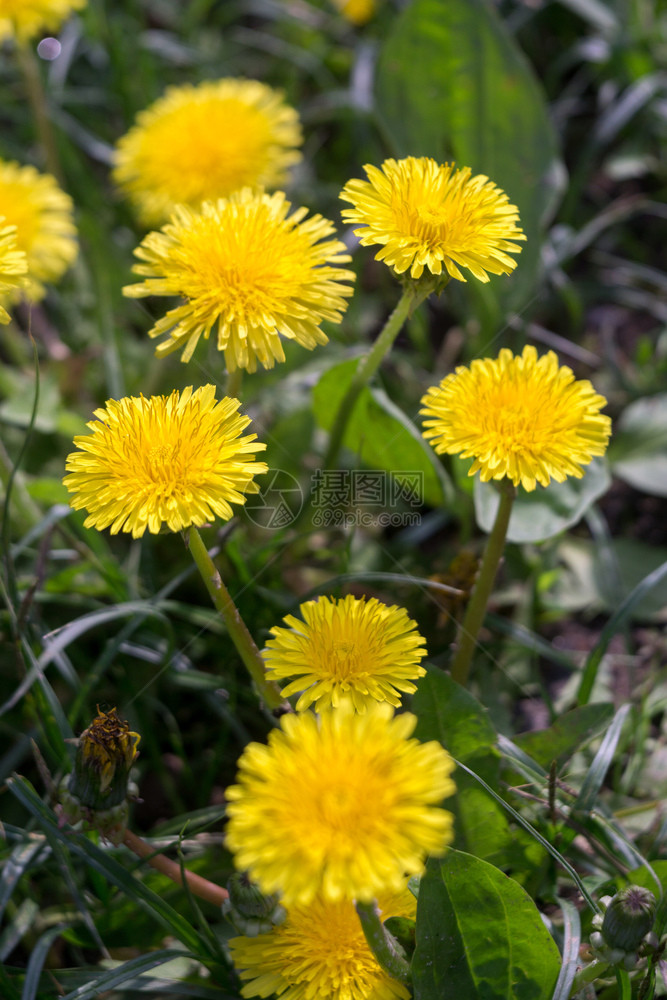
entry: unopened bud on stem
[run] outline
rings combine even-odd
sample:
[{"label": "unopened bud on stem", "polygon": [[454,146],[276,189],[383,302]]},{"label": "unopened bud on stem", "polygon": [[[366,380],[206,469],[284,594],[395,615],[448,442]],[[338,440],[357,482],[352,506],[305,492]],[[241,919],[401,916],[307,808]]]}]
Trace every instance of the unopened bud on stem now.
[{"label": "unopened bud on stem", "polygon": [[100,711],[98,706],[98,715],[76,741],[77,749],[73,770],[60,789],[61,813],[64,819],[73,824],[83,819],[87,826],[97,830],[104,838],[116,843],[122,840],[128,817],[128,783],[130,770],[138,755],[137,746],[141,736],[130,730],[128,723],[120,719],[115,708],[107,712]]},{"label": "unopened bud on stem", "polygon": [[606,910],[602,924],[601,931],[604,940],[610,947],[630,952],[638,948],[646,934],[651,930],[654,922],[656,909],[656,899],[652,892],[640,886],[630,885],[621,890],[613,897]]}]

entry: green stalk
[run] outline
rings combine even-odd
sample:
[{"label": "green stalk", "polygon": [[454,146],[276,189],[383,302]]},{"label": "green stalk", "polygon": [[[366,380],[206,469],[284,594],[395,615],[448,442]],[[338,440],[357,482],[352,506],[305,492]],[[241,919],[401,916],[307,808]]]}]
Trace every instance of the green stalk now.
[{"label": "green stalk", "polygon": [[584,986],[607,974],[610,968],[608,963],[596,959],[590,964],[579,970],[574,977],[570,991],[570,996],[572,997],[582,990]]},{"label": "green stalk", "polygon": [[225,396],[233,398],[240,399],[240,394],[243,376],[243,369],[237,368],[233,371],[228,372],[226,381],[225,392]]},{"label": "green stalk", "polygon": [[41,78],[39,63],[31,49],[26,45],[19,45],[17,47],[17,57],[24,80],[34,120],[37,133],[44,157],[44,161],[48,172],[54,176],[61,186],[63,185],[63,176],[54,132],[48,110],[48,106]]},{"label": "green stalk", "polygon": [[462,623],[459,629],[457,649],[452,662],[451,677],[464,687],[467,682],[472,658],[504,548],[505,540],[514,499],[516,495],[516,488],[507,480],[503,480],[499,486],[500,501],[494,524],[486,545],[477,579]]},{"label": "green stalk", "polygon": [[284,702],[277,685],[266,679],[264,662],[254,641],[206,548],[197,529],[193,525],[188,529],[186,544],[190,551],[213,603],[225,623],[229,634],[242,660],[253,680],[261,700],[271,710],[282,707]]},{"label": "green stalk", "polygon": [[410,966],[403,954],[399,944],[384,926],[380,920],[378,907],[375,902],[366,903],[357,901],[355,905],[366,941],[381,967],[394,979],[407,986],[410,982]]},{"label": "green stalk", "polygon": [[405,288],[400,299],[368,353],[361,358],[357,368],[337,411],[331,431],[323,468],[327,469],[335,468],[347,425],[361,393],[391,348],[406,319],[429,294],[433,289],[432,283],[419,286],[410,282]]}]

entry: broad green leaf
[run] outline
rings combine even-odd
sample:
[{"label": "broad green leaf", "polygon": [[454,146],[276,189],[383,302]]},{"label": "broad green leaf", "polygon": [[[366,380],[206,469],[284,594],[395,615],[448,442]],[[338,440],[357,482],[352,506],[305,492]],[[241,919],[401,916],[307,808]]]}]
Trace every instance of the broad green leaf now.
[{"label": "broad green leaf", "polygon": [[613,715],[613,705],[597,703],[576,708],[559,717],[554,724],[547,729],[525,733],[514,737],[514,743],[547,770],[555,759],[559,771],[577,750],[597,735],[609,722]]},{"label": "broad green leaf", "polygon": [[450,849],[442,860],[431,859],[420,885],[417,915],[417,944],[412,967],[415,1000],[440,1000],[444,997],[459,997],[474,1000],[538,1000],[552,996],[561,963],[557,946],[546,928],[533,901],[518,883],[490,864],[466,853]]},{"label": "broad green leaf", "polygon": [[[537,486],[533,492],[527,492],[520,487],[512,511],[507,536],[508,541],[518,543],[543,541],[558,534],[577,523],[592,504],[608,490],[611,481],[607,468],[603,460],[594,458],[581,479],[568,478],[564,483],[551,482],[547,487]],[[494,522],[500,497],[491,483],[484,483],[476,476],[474,488],[474,500],[477,522],[482,530],[490,532]]]},{"label": "broad green leaf", "polygon": [[613,442],[610,448],[609,458],[614,474],[639,490],[656,496],[667,497],[667,392],[650,397],[637,400],[627,407],[615,425]]},{"label": "broad green leaf", "polygon": [[511,300],[516,307],[530,296],[539,269],[540,223],[552,209],[558,196],[556,181],[559,173],[557,142],[541,88],[529,64],[493,8],[486,0],[414,0],[394,23],[393,30],[380,54],[376,90],[377,108],[398,156],[433,156],[439,163],[454,159],[459,167],[469,166],[474,173],[483,173],[508,194],[511,202],[517,205],[527,242],[513,277],[492,280],[491,285],[505,295],[511,289]]},{"label": "broad green leaf", "polygon": [[[600,564],[599,547],[587,539],[568,536],[561,541],[558,551],[560,571],[553,585],[542,594],[542,600],[549,610],[573,612],[585,608],[589,611],[615,611],[617,606],[609,601],[609,574],[605,566]],[[655,578],[651,575],[667,561],[667,547],[655,547],[628,537],[611,540],[611,549],[618,569],[617,575],[628,591],[632,588],[640,587],[639,600],[634,600],[628,612],[631,618],[640,619],[661,613],[667,603],[667,577]]]},{"label": "broad green leaf", "polygon": [[[442,466],[418,430],[400,410],[379,390],[364,388],[348,422],[343,444],[358,456],[360,465],[388,471],[394,477],[409,473],[419,473],[423,502],[434,507],[442,506],[444,494],[451,493],[451,487]],[[326,430],[330,429],[360,359],[353,359],[337,364],[324,374],[315,387],[313,394],[313,408],[316,421]]]},{"label": "broad green leaf", "polygon": [[495,748],[496,735],[485,708],[463,687],[452,679],[449,675],[431,668],[420,680],[410,708],[419,717],[415,735],[420,741],[436,740],[442,744],[453,757],[466,762],[484,752]]},{"label": "broad green leaf", "polygon": [[[496,745],[496,735],[485,708],[464,688],[440,671],[430,670],[420,681],[411,706],[418,719],[415,736],[422,741],[437,740],[457,759],[468,764],[472,770],[493,787],[499,786],[500,760]],[[485,859],[510,861],[518,869],[532,868],[541,850],[521,832],[510,827],[506,811],[471,777],[459,768],[455,773],[456,794],[446,804],[455,816],[455,845]]]}]

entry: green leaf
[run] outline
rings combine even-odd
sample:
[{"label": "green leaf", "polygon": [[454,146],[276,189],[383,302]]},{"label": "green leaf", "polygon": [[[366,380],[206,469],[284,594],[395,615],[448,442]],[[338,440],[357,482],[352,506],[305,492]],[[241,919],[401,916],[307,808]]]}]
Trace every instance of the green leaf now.
[{"label": "green leaf", "polygon": [[609,644],[614,636],[624,625],[631,615],[633,611],[643,600],[650,591],[667,579],[667,562],[664,563],[647,575],[631,592],[605,626],[597,644],[588,657],[582,676],[577,698],[579,704],[586,704],[591,694],[600,664]]},{"label": "green leaf", "polygon": [[506,193],[518,208],[527,243],[513,278],[492,279],[491,285],[510,296],[515,307],[529,297],[538,275],[541,220],[554,208],[558,195],[556,180],[560,171],[557,142],[541,88],[529,64],[497,14],[485,0],[414,0],[394,23],[394,28],[380,54],[376,90],[377,109],[399,156],[432,156],[440,163],[453,157],[459,166],[469,166],[473,172],[485,174]]},{"label": "green leaf", "polygon": [[635,401],[625,409],[614,428],[613,446],[610,450],[609,457],[613,473],[638,490],[657,496],[667,497],[667,392]]},{"label": "green leaf", "polygon": [[572,805],[572,811],[589,813],[594,807],[601,787],[608,770],[612,764],[626,718],[632,706],[625,703],[617,712],[611,724],[608,728],[581,786],[576,802]]},{"label": "green leaf", "polygon": [[[487,711],[467,690],[440,671],[429,670],[426,676],[420,679],[411,707],[419,719],[414,733],[420,741],[438,740],[454,758],[465,762],[490,785],[497,787],[500,776],[500,760],[496,745],[496,734],[489,720]],[[454,815],[455,845],[485,859],[510,862],[517,868],[531,868],[542,851],[520,831],[511,828],[505,811],[473,778],[460,769],[455,772],[456,793],[446,804]]]},{"label": "green leaf", "polygon": [[608,724],[613,714],[613,705],[597,703],[576,708],[559,717],[553,725],[546,729],[522,734],[514,737],[514,743],[548,771],[552,761],[556,762],[559,771],[574,753],[598,734],[602,728]]},{"label": "green leaf", "polygon": [[[420,500],[433,507],[442,506],[444,496],[452,494],[453,489],[441,464],[418,430],[381,390],[365,388],[360,395],[348,423],[343,444],[358,456],[360,463],[372,468],[386,470],[394,476],[403,473],[419,473],[423,491]],[[326,430],[330,429],[359,361],[355,358],[335,365],[321,377],[313,392],[313,411],[318,424]]]},{"label": "green leaf", "polygon": [[183,959],[183,952],[175,949],[164,949],[134,958],[103,973],[93,982],[69,992],[62,1000],[94,1000],[104,992],[115,988],[152,970],[166,965],[176,959]]},{"label": "green leaf", "polygon": [[[564,483],[551,482],[547,487],[537,486],[535,491],[528,493],[520,487],[511,514],[507,536],[508,541],[518,543],[542,541],[558,534],[577,523],[592,504],[608,490],[611,480],[606,465],[602,459],[593,459],[581,479],[568,478]],[[499,495],[491,483],[484,483],[476,476],[474,487],[474,499],[476,518],[481,529],[489,533],[494,523],[499,501]]]},{"label": "green leaf", "polygon": [[463,687],[446,674],[430,668],[426,675],[420,679],[411,706],[418,719],[415,736],[422,741],[437,740],[456,758],[467,761],[486,750],[494,750],[496,741],[496,735],[485,708]]},{"label": "green leaf", "polygon": [[63,931],[70,923],[62,922],[43,933],[32,946],[29,960],[27,965],[21,1000],[35,1000],[39,987],[39,983],[44,964],[55,941],[62,935]]},{"label": "green leaf", "polygon": [[417,915],[417,945],[412,965],[415,1000],[441,1000],[446,996],[477,1000],[539,1000],[551,996],[559,974],[560,955],[532,900],[519,884],[488,863],[462,852],[450,849],[442,860],[430,859],[420,885]]},{"label": "green leaf", "polygon": [[579,913],[575,905],[568,900],[558,898],[557,901],[561,909],[563,917],[563,963],[560,970],[558,980],[551,1000],[569,1000],[571,989],[580,959],[579,951],[581,942],[581,923]]},{"label": "green leaf", "polygon": [[40,910],[39,904],[33,899],[28,897],[22,900],[15,909],[10,920],[0,934],[0,964],[5,962],[7,958],[22,939],[28,935],[39,920]]},{"label": "green leaf", "polygon": [[[50,852],[48,846],[41,840],[34,840],[26,839],[15,846],[9,855],[5,856],[0,879],[0,920],[3,916],[5,907],[21,878],[31,869],[41,864],[48,856]],[[27,839],[29,834],[24,834]]]}]

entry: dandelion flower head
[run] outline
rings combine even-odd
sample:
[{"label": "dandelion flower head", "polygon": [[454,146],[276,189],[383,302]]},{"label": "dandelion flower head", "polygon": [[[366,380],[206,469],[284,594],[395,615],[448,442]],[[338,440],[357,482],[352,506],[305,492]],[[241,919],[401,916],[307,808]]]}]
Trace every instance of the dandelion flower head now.
[{"label": "dandelion flower head", "polygon": [[[39,173],[33,166],[22,166],[14,162],[0,161],[0,216],[4,216],[4,225],[15,226],[18,250],[25,253],[28,267],[26,288],[22,292],[29,301],[36,302],[42,299],[46,293],[45,283],[57,282],[77,256],[76,230],[73,219],[73,202],[51,175]],[[22,295],[17,291],[11,297],[11,301],[18,301]]]},{"label": "dandelion flower head", "polygon": [[[25,276],[27,272],[27,261],[25,253],[18,248],[16,226],[4,226],[4,219],[0,217],[0,299],[5,298],[19,290],[25,285]],[[8,312],[0,304],[0,323],[7,324],[11,318]]]},{"label": "dandelion flower head", "polygon": [[183,203],[198,208],[203,201],[216,200],[246,186],[276,189],[286,182],[289,168],[302,158],[298,151],[302,138],[297,112],[283,101],[283,94],[258,81],[227,78],[220,80],[169,88],[161,98],[137,116],[136,124],[118,141],[114,179],[135,205],[142,220],[153,227],[167,221],[176,204]]},{"label": "dandelion flower head", "polygon": [[382,249],[375,255],[400,275],[408,271],[413,279],[420,279],[425,267],[434,275],[447,274],[461,281],[467,280],[459,268],[464,268],[480,281],[487,282],[490,274],[509,274],[517,264],[509,254],[520,252],[521,248],[515,241],[526,239],[520,227],[517,208],[509,202],[508,196],[483,175],[472,176],[470,168],[457,169],[451,164],[440,165],[431,158],[408,157],[401,160],[387,159],[380,169],[370,165],[364,167],[368,180],[353,179],[346,184],[340,198],[352,204],[353,208],[343,210],[342,217],[346,222],[362,224],[354,231],[363,246],[380,245]]},{"label": "dandelion flower head", "polygon": [[408,713],[393,717],[391,705],[372,703],[363,714],[356,713],[348,700],[335,709],[323,711],[318,717],[310,712],[283,716],[280,729],[270,732],[268,746],[249,744],[240,757],[238,783],[227,790],[228,810],[227,845],[235,855],[236,868],[247,871],[264,893],[281,892],[284,906],[306,905],[319,895],[326,901],[353,900],[370,901],[383,891],[399,891],[405,875],[420,873],[426,853],[441,855],[451,838],[452,815],[441,807],[442,799],[453,792],[451,758],[438,742],[420,743],[410,737],[418,720]]},{"label": "dandelion flower head", "polygon": [[63,21],[74,11],[83,8],[86,4],[86,0],[0,0],[0,41],[9,38],[14,38],[20,44],[25,44],[41,32],[58,30]]},{"label": "dandelion flower head", "polygon": [[[241,995],[246,998],[265,997],[274,994],[282,1000],[313,1000],[318,997],[334,1000],[409,1000],[409,990],[382,970],[366,941],[353,903],[347,900],[331,902],[318,897],[306,906],[295,906],[289,910],[286,921],[269,933],[254,937],[235,937],[229,942],[233,961],[244,983]],[[381,893],[378,900],[382,921],[392,917],[416,918],[416,900],[405,887],[397,893]]]},{"label": "dandelion flower head", "polygon": [[370,20],[375,14],[377,5],[376,0],[333,0],[334,4],[339,10],[343,17],[356,26],[361,26]]},{"label": "dandelion flower head", "polygon": [[349,696],[358,711],[365,711],[367,705],[375,701],[386,701],[395,707],[400,705],[400,692],[413,693],[416,689],[411,680],[424,675],[425,671],[419,664],[426,653],[424,640],[403,608],[386,606],[375,599],[358,599],[350,595],[339,600],[322,597],[300,605],[303,622],[290,615],[284,619],[287,628],[274,627],[264,653],[268,678],[279,683],[290,677],[297,678],[281,690],[284,697],[303,691],[297,703],[297,712],[314,705],[317,710],[329,706],[336,707],[344,696]]},{"label": "dandelion flower head", "polygon": [[226,397],[216,402],[214,385],[207,385],[194,391],[189,386],[181,393],[174,391],[170,396],[130,397],[107,401],[106,407],[95,411],[96,420],[87,424],[92,433],[74,438],[78,450],[68,456],[64,484],[73,495],[70,506],[89,511],[84,526],[131,533],[133,537],[141,537],[147,529],[157,534],[164,524],[171,532],[204,524],[216,518],[227,520],[233,516],[232,504],[245,504],[245,493],[259,492],[253,477],[267,471],[265,463],[254,461],[255,453],[265,448],[253,434],[241,436],[251,419],[237,413],[240,401]]},{"label": "dandelion flower head", "polygon": [[559,366],[557,356],[551,351],[539,358],[534,347],[527,344],[521,355],[514,356],[510,349],[502,349],[497,359],[473,360],[469,368],[460,366],[436,387],[431,387],[423,398],[424,437],[430,440],[437,454],[460,454],[462,458],[475,458],[468,475],[480,471],[482,481],[507,479],[531,492],[538,483],[546,487],[552,479],[561,483],[569,476],[581,479],[584,467],[595,457],[605,453],[611,430],[611,419],[599,412],[607,402],[587,380],[577,380],[569,367]]},{"label": "dandelion flower head", "polygon": [[206,339],[217,328],[217,345],[230,372],[239,368],[255,372],[258,360],[266,369],[285,359],[280,335],[310,349],[328,341],[320,327],[321,321],[340,322],[353,288],[346,284],[355,274],[338,266],[350,260],[341,241],[326,238],[335,233],[332,223],[317,214],[306,219],[307,209],[298,208],[288,216],[291,206],[282,193],[255,193],[246,188],[216,202],[206,202],[198,212],[185,206],[177,207],[171,221],[158,232],[149,233],[135,253],[142,263],[134,265],[134,272],[147,278],[144,282],[126,287],[123,292],[130,297],[159,296],[181,296],[183,303],[170,311],[148,331],[151,337],[168,336],[155,351],[159,357],[183,348],[182,361],[189,361],[202,335]]}]

